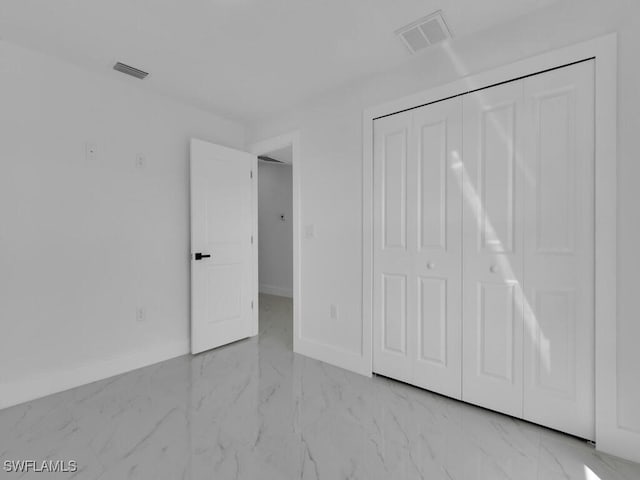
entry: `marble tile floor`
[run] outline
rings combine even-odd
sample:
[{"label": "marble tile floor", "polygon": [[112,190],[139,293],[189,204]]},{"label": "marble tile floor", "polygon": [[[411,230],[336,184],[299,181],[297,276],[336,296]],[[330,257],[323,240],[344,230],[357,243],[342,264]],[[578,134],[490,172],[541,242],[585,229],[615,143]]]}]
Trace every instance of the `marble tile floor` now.
[{"label": "marble tile floor", "polygon": [[113,480],[134,479],[158,480],[295,479],[333,479],[526,480],[640,480],[640,466],[596,452],[587,442],[531,424],[465,404],[382,377],[367,378],[292,353],[291,300],[264,295],[260,304],[260,336],[195,356],[185,356],[0,411],[0,459],[74,459],[80,467],[76,474],[19,474],[0,471],[0,478],[65,478]]}]

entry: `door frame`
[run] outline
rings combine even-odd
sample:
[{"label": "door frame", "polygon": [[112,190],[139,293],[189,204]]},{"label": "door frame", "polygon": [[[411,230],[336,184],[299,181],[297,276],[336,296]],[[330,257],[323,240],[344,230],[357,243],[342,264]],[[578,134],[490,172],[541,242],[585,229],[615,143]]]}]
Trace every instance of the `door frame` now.
[{"label": "door frame", "polygon": [[[265,154],[288,146],[292,146],[292,204],[293,256],[293,352],[299,352],[299,340],[301,329],[300,321],[301,297],[301,253],[300,217],[301,213],[300,204],[300,134],[298,130],[255,142],[250,145],[249,151],[256,156]],[[254,168],[255,175],[253,185],[254,219],[254,271],[253,283],[254,287],[254,304],[253,319],[254,335],[258,334],[259,324],[259,290],[258,267],[259,260],[258,253],[258,196],[257,157],[256,159],[256,168]]]},{"label": "door frame", "polygon": [[[596,442],[599,450],[639,461],[637,450],[640,439],[640,434],[629,431],[619,424],[617,406],[617,357],[616,353],[617,325],[616,253],[617,235],[617,34],[613,33],[560,49],[544,53],[484,72],[466,76],[450,83],[395,100],[365,109],[363,113],[363,277],[362,331],[363,335],[362,370],[371,376],[373,361],[373,179],[373,122],[377,118],[467,93],[588,59],[595,59],[595,235],[595,362]],[[444,48],[455,64],[460,64],[453,50],[445,43]]]}]

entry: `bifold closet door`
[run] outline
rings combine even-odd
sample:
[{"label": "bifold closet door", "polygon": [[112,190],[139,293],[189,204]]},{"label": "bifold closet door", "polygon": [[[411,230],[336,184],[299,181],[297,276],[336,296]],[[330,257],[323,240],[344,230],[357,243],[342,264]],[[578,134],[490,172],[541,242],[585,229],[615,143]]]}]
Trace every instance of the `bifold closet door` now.
[{"label": "bifold closet door", "polygon": [[460,173],[464,197],[463,224],[463,400],[518,417],[522,416],[523,375],[522,371],[523,297],[523,178],[522,173],[523,133],[523,81],[516,81],[463,96],[464,161]]},{"label": "bifold closet door", "polygon": [[528,133],[526,150],[524,263],[525,269],[524,401],[524,418],[588,439],[595,439],[594,424],[594,203],[594,72],[593,60],[524,79],[525,108],[525,129]]},{"label": "bifold closet door", "polygon": [[594,439],[594,223],[595,207],[594,162],[594,61],[586,61],[379,119],[374,121],[374,240],[373,371],[484,407],[519,417],[588,439]]},{"label": "bifold closet door", "polygon": [[455,98],[374,121],[374,371],[455,398],[461,398],[461,193],[458,173],[461,167],[462,131],[462,100]]}]

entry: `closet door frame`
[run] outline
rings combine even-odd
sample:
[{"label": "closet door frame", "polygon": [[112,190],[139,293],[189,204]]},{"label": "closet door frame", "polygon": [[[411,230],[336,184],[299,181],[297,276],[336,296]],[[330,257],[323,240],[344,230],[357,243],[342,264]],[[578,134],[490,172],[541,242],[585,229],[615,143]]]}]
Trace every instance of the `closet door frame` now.
[{"label": "closet door frame", "polygon": [[363,115],[363,251],[362,364],[358,371],[370,375],[373,371],[373,191],[373,123],[375,119],[543,72],[591,59],[595,59],[595,225],[595,358],[596,446],[598,450],[640,462],[640,433],[625,428],[619,421],[617,390],[617,286],[617,125],[617,37],[615,33],[567,47],[538,55],[485,72],[461,78],[453,82],[364,110]]}]

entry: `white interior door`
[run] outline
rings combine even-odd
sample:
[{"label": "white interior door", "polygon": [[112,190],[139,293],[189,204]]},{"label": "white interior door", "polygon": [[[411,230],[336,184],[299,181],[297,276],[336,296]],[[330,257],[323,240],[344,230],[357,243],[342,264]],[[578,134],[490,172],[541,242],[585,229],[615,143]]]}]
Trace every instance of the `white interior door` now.
[{"label": "white interior door", "polygon": [[521,157],[523,149],[523,81],[516,81],[464,96],[463,104],[464,144],[464,166],[461,173],[464,202],[463,233],[463,400],[515,416],[522,416],[522,394],[523,256],[523,194],[521,168]]},{"label": "white interior door", "polygon": [[525,130],[529,132],[526,151],[524,265],[526,274],[525,289],[527,305],[525,309],[524,418],[585,438],[594,439],[594,394],[594,201],[594,79],[593,60],[528,78],[524,83],[525,107]]},{"label": "white interior door", "polygon": [[462,137],[462,103],[459,97],[407,112],[376,120],[374,128],[374,371],[421,387],[457,398],[461,396],[461,195],[456,173],[461,160]]},{"label": "white interior door", "polygon": [[191,187],[191,350],[194,354],[232,342],[252,335],[253,269],[254,262],[252,243],[253,228],[252,175],[251,170],[255,162],[255,157],[247,153],[198,140],[192,139],[190,171]]}]

